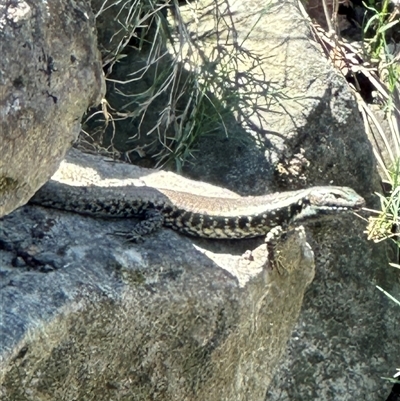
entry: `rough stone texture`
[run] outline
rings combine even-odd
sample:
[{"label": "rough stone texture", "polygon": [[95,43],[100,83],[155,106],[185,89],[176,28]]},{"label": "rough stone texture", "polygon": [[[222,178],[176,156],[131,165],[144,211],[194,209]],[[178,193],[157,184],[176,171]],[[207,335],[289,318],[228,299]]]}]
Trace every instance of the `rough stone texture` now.
[{"label": "rough stone texture", "polygon": [[381,377],[392,377],[399,366],[400,323],[398,307],[374,286],[378,285],[400,300],[399,279],[394,268],[389,267],[382,254],[382,245],[367,244],[361,234],[358,239],[353,230],[361,232],[362,224],[354,220],[349,231],[349,226],[338,223],[337,231],[338,235],[333,244],[331,233],[324,230],[318,234],[319,247],[310,242],[315,251],[317,268],[315,279],[306,294],[301,315],[290,340],[288,350],[267,394],[266,400],[292,401],[315,400],[330,400],[351,401],[355,400],[382,401],[389,395],[392,384]]},{"label": "rough stone texture", "polygon": [[[257,194],[278,189],[324,184],[347,185],[354,188],[368,200],[370,208],[377,205],[372,193],[380,190],[374,166],[374,160],[355,101],[344,79],[336,73],[323,56],[323,52],[312,40],[307,24],[292,1],[269,3],[268,7],[264,1],[216,1],[196,7],[203,13],[193,20],[187,12],[188,29],[192,37],[199,37],[199,47],[207,54],[221,54],[221,49],[229,48],[228,54],[235,55],[235,41],[247,50],[249,55],[258,55],[261,61],[257,66],[249,62],[255,60],[245,56],[238,60],[238,69],[232,72],[232,88],[239,81],[243,100],[237,123],[229,125],[229,139],[223,135],[202,139],[198,153],[201,163],[185,166],[184,171],[192,176],[235,190],[242,194]],[[361,234],[365,229],[365,222],[357,218],[350,218],[350,224],[325,227],[313,232],[312,247],[319,250],[316,254],[317,270],[316,277],[308,291],[302,315],[290,342],[289,350],[277,374],[266,399],[271,400],[359,400],[382,401],[389,392],[390,385],[379,377],[391,377],[397,367],[400,336],[398,307],[375,288],[377,284],[399,299],[400,295],[399,277],[397,272],[389,266],[384,244],[373,245]],[[252,102],[247,101],[254,93],[259,94],[264,86],[276,97],[268,103],[268,97],[261,95]],[[261,137],[261,145],[244,140],[246,133]],[[215,4],[219,4],[220,18],[215,17]],[[217,32],[213,23],[219,21]],[[203,35],[210,28],[211,34]]]},{"label": "rough stone texture", "polygon": [[[0,303],[0,348],[0,398],[5,401],[28,400],[150,400],[263,400],[268,383],[298,316],[304,292],[314,275],[313,253],[308,245],[302,227],[293,231],[278,246],[277,252],[281,255],[283,270],[281,275],[266,268],[266,245],[255,241],[199,241],[194,245],[192,240],[165,229],[151,236],[142,244],[124,244],[119,237],[106,235],[115,230],[128,230],[132,222],[120,220],[98,220],[28,205],[3,218],[0,228]],[[68,181],[94,182],[106,184],[127,183],[138,180],[148,183],[162,182],[167,186],[188,188],[190,182],[172,174],[139,169],[128,165],[106,162],[94,157],[72,152],[68,162],[63,162],[56,177]],[[210,194],[210,186],[196,182],[197,190]],[[247,249],[254,249],[245,258],[240,255]]]},{"label": "rough stone texture", "polygon": [[[253,81],[248,65],[241,63],[235,78],[241,78],[241,84],[250,80],[248,94],[244,86],[240,86],[241,97],[255,101],[252,114],[243,100],[243,110],[231,115],[227,125],[229,133],[228,139],[224,133],[202,140],[200,150],[196,155],[199,161],[195,167],[186,167],[186,172],[210,182],[216,183],[244,194],[257,194],[274,190],[322,184],[346,185],[351,186],[371,202],[373,190],[378,190],[371,149],[366,138],[356,104],[344,81],[336,74],[323,57],[317,45],[312,42],[306,23],[297,11],[292,1],[272,3],[272,8],[265,9],[265,1],[244,2],[219,2],[229,14],[223,27],[251,54],[251,40],[261,62],[250,70],[256,72]],[[398,366],[399,323],[397,307],[375,289],[376,283],[399,299],[398,277],[387,265],[387,258],[382,245],[372,246],[361,234],[365,226],[363,221],[354,217],[348,220],[345,227],[337,223],[310,231],[310,241],[317,254],[317,271],[316,278],[308,291],[302,316],[289,344],[289,352],[275,378],[267,400],[317,400],[324,399],[380,401],[386,396],[390,385],[381,380],[380,376],[391,376]],[[97,280],[99,271],[114,271],[110,267],[122,265],[124,269],[132,257],[123,253],[122,264],[118,255],[121,243],[105,237],[104,233],[110,231],[108,222],[106,230],[100,231],[101,222],[90,222],[90,230],[82,231],[81,237],[76,231],[84,230],[86,219],[75,217],[74,226],[66,222],[67,215],[34,208],[40,230],[27,234],[26,245],[22,242],[20,248],[9,245],[10,239],[1,242],[4,252],[2,257],[25,270],[26,264],[38,264],[40,270],[52,269],[48,265],[55,260],[59,267],[67,264],[60,258],[81,255],[70,238],[77,235],[75,243],[90,247],[87,239],[98,231],[98,246],[95,252],[88,252],[90,259],[86,266],[99,266],[92,260],[97,255],[107,267],[88,271],[79,269],[85,262],[71,261],[72,274],[84,283],[74,287],[80,291],[81,303],[77,306],[77,301],[70,302],[76,311],[83,304],[82,310],[89,309],[90,302],[85,298],[89,288],[100,288],[105,297],[109,297],[109,276],[100,284],[93,284],[90,279]],[[145,275],[144,282],[159,283],[160,277],[172,280],[179,275],[165,271],[165,266],[170,266],[167,258],[165,264],[159,257],[160,248],[165,253],[178,245],[167,242],[176,239],[176,234],[164,231],[157,236],[163,240],[161,246],[144,243],[144,257],[137,257],[139,269],[143,260],[148,263],[149,277]],[[252,371],[232,362],[226,372],[226,377],[235,375],[235,385],[226,390],[231,392],[230,400],[237,399],[235,391],[247,392],[246,385],[267,386],[270,371],[256,375],[257,363]],[[246,274],[240,269],[233,274],[238,281],[241,277],[247,278],[239,291],[232,283],[231,292],[220,289],[226,295],[225,304],[232,305],[230,312],[219,313],[220,316],[240,316],[238,305],[236,315],[233,307],[247,297],[255,309],[260,299],[279,304],[274,298],[252,298],[241,288],[246,288],[246,283],[258,282],[251,270]],[[29,255],[37,250],[36,243],[40,238],[44,221],[48,223],[44,227],[52,231],[55,226],[54,238],[63,233],[64,238],[56,241],[63,246],[56,258],[53,252],[58,249],[51,238],[44,237],[43,241],[49,241],[53,245],[51,254],[42,252],[37,261]],[[221,244],[207,243],[213,249],[205,253],[219,266],[218,258],[222,253],[229,261],[228,266],[234,266],[242,250],[238,247],[253,248],[257,245],[239,244],[229,249],[220,249]],[[209,356],[214,343],[219,353],[209,359],[216,363],[223,353],[218,344],[229,344],[221,340],[217,329],[205,339],[198,340],[206,349],[199,347],[191,355]],[[217,394],[216,399],[225,399],[218,391],[223,385],[195,379],[190,382],[192,394],[196,392],[206,399],[211,399],[205,394]],[[150,381],[155,386],[158,381],[147,372],[137,370],[128,372],[127,379],[148,389]],[[203,269],[208,269],[209,259],[201,259],[198,265],[205,264],[204,268],[197,268],[191,253],[194,249],[190,245],[178,254],[187,257],[191,274],[202,274]],[[236,343],[237,348],[226,346],[231,350],[235,349],[237,360],[244,361],[256,348],[250,348],[249,334],[244,343]],[[139,343],[145,345],[141,354],[142,368],[150,360],[148,356],[162,352],[164,343],[158,348],[146,346],[147,336]],[[64,370],[65,377],[78,377],[81,372],[89,384],[89,373],[103,383],[102,376],[93,372],[92,365],[81,364],[82,368],[76,376]],[[31,208],[26,208],[2,222],[10,231],[19,216],[30,213]],[[167,356],[156,361],[158,367],[172,366],[168,371],[172,382],[179,374],[172,376],[175,370]],[[108,380],[104,394],[116,387],[124,391],[126,381]],[[137,343],[124,340],[131,338],[122,336],[123,340],[109,349],[118,351]],[[213,271],[213,277],[220,284],[233,279],[224,272]],[[247,308],[247,315],[263,329],[264,311],[269,309],[264,307],[255,320]],[[76,324],[80,335],[100,323],[94,319],[91,324]],[[16,358],[7,377],[10,384],[14,379],[15,369],[20,359],[23,370],[24,359]],[[282,291],[286,307],[291,308],[300,302],[300,297],[291,304],[291,298]],[[165,387],[151,387],[153,397],[162,392],[172,399]],[[263,95],[269,90],[280,96],[275,102],[268,103],[268,98]],[[14,319],[15,334],[23,332],[24,323]],[[15,235],[21,235],[33,225],[25,221]],[[198,367],[197,361],[190,363],[191,359],[183,368],[186,372],[193,372],[192,367]],[[47,360],[55,361],[62,352],[56,347],[54,353]],[[63,372],[66,364],[61,362],[55,370],[49,362],[50,370]],[[20,340],[21,347],[9,345],[23,357],[23,340]],[[131,294],[134,290],[124,287],[125,280],[120,286],[125,294]],[[135,360],[135,353],[128,348],[127,359]],[[221,33],[219,46],[229,44]],[[272,349],[279,349],[275,342],[283,338],[271,339]],[[206,377],[213,377],[214,370],[204,370]],[[16,274],[15,267],[2,276],[7,280],[8,274]],[[86,347],[79,341],[76,355]],[[177,279],[178,290],[188,288]],[[14,296],[20,295],[20,285],[16,279],[17,285]],[[250,390],[242,399],[254,399]],[[66,345],[62,344],[61,350],[74,345],[72,340]],[[36,376],[28,376],[34,386],[37,382]],[[55,217],[56,227],[52,220],[44,220],[44,216]],[[257,352],[268,352],[263,345],[257,348]],[[111,244],[113,251],[107,253],[103,250]],[[99,359],[96,354],[89,362],[94,364]],[[36,298],[40,297],[40,290],[32,290]],[[60,269],[50,275],[70,272]],[[9,280],[10,285],[4,287],[9,291],[14,281]],[[109,334],[101,332],[99,336],[110,338]],[[35,272],[22,273],[30,278]],[[128,274],[128,282],[137,282]],[[126,315],[131,314],[132,307],[128,306]],[[232,47],[228,47],[227,54],[233,54]],[[157,284],[161,289],[170,288],[165,285]],[[201,289],[193,288],[191,296]],[[38,321],[34,320],[29,327],[36,326]],[[111,258],[119,263],[106,263]],[[265,282],[259,289],[264,294]],[[220,318],[214,318],[215,328]],[[40,389],[52,387],[46,383]],[[159,299],[153,294],[152,303]],[[223,371],[225,365],[219,367],[218,372]],[[185,399],[196,399],[188,394]],[[93,346],[92,353],[100,349]],[[31,241],[35,242],[35,247],[30,247]],[[121,227],[126,227],[126,223],[120,222]],[[36,370],[37,377],[43,370]],[[59,303],[60,297],[52,297]],[[115,298],[107,298],[111,304]],[[233,322],[231,327],[241,326]],[[185,244],[191,240],[181,239]],[[152,329],[149,324],[144,331]],[[106,367],[101,374],[109,372]],[[209,322],[204,322],[205,327],[209,327]],[[39,350],[31,345],[30,350]],[[179,302],[176,310],[183,306]],[[190,384],[180,382],[183,387]],[[213,2],[211,12],[216,8]],[[151,285],[144,289],[151,291]],[[44,304],[50,303],[46,297]],[[114,358],[120,357],[116,351]],[[203,294],[208,297],[211,291]],[[138,301],[132,305],[141,305]],[[264,361],[261,355],[259,363]],[[211,380],[223,380],[219,377]],[[147,173],[146,178],[153,176]]]},{"label": "rough stone texture", "polygon": [[[217,1],[202,1],[197,8],[199,13],[195,20],[190,10],[182,11],[191,37],[199,38],[196,43],[200,50],[207,55],[209,63],[218,62],[215,79],[229,57],[234,58],[236,66],[224,83],[227,88],[225,95],[239,93],[240,102],[235,123],[228,126],[228,140],[224,133],[211,139],[205,137],[201,142],[199,153],[203,162],[185,165],[184,172],[192,176],[237,191],[242,194],[259,194],[279,189],[324,184],[347,185],[365,193],[369,190],[370,184],[361,186],[359,177],[363,175],[373,176],[373,160],[371,156],[371,148],[365,137],[363,125],[353,96],[344,80],[331,66],[313,39],[306,21],[296,7],[294,1],[265,3],[261,0],[254,0],[250,2],[221,0]],[[219,19],[218,29],[215,23]]]},{"label": "rough stone texture", "polygon": [[[212,115],[215,122],[212,133],[200,138],[199,149],[183,168],[184,173],[196,179],[213,183],[238,192],[243,195],[257,194],[320,184],[348,185],[360,191],[359,175],[372,175],[373,167],[370,146],[365,139],[364,130],[356,104],[346,82],[332,68],[313,39],[307,23],[296,8],[294,1],[276,2],[229,0],[195,1],[181,7],[182,17],[187,24],[187,36],[191,38],[191,62],[199,68],[203,64],[210,65],[204,71],[213,84],[214,93],[207,93],[221,108],[219,116],[211,106],[203,113]],[[134,46],[124,49],[123,55],[114,66],[110,78],[117,81],[109,83],[107,95],[111,105],[121,113],[138,117],[118,120],[106,130],[104,147],[113,145],[133,162],[148,165],[144,158],[152,158],[162,150],[162,127],[155,130],[155,123],[162,118],[176,128],[178,117],[187,104],[179,104],[179,100],[187,101],[186,94],[182,93],[170,115],[164,114],[171,94],[166,90],[157,96],[146,113],[137,116],[139,107],[148,100],[145,95],[155,81],[161,80],[160,71],[168,71],[172,63],[184,82],[195,78],[185,69],[188,45],[180,49],[182,37],[175,31],[176,53],[181,55],[181,62],[173,61],[167,53],[158,66],[150,66],[146,73],[142,70],[151,58],[147,52],[138,52]],[[110,33],[115,31],[115,20],[125,21],[128,17],[129,5],[121,8],[115,6],[99,13],[100,47],[105,49],[106,54],[115,52],[116,41],[109,41]],[[181,137],[168,127],[166,132],[169,138]],[[125,84],[117,83],[140,75],[141,79]],[[166,43],[157,43],[160,53],[164,54]],[[101,11],[102,1],[95,0],[93,6]],[[204,131],[210,130],[210,125],[204,117]],[[350,171],[345,177],[339,177],[341,171]],[[171,27],[176,25],[171,15],[169,21]],[[172,149],[177,145],[171,142]]]},{"label": "rough stone texture", "polygon": [[76,139],[80,129],[80,120],[82,115],[90,105],[97,104],[103,95],[104,87],[100,58],[97,48],[94,20],[90,7],[86,1],[66,1],[57,0],[49,2],[0,1],[0,41],[1,45],[0,74],[0,216],[10,212],[27,201],[38,188],[55,172],[66,151]]},{"label": "rough stone texture", "polygon": [[[235,125],[230,125],[229,140],[222,133],[219,139],[203,138],[197,157],[202,161],[185,167],[185,172],[193,176],[235,190],[242,194],[258,194],[279,189],[324,184],[349,185],[367,199],[370,207],[379,207],[371,193],[380,191],[372,153],[355,100],[343,78],[337,74],[325,59],[321,50],[312,40],[307,24],[292,2],[274,2],[268,9],[264,1],[219,1],[220,16],[217,33],[215,29],[215,1],[196,8],[203,13],[193,20],[187,12],[188,28],[191,36],[200,38],[198,45],[207,55],[219,55],[224,48],[230,49],[229,54],[234,55],[235,41],[262,61],[257,65],[251,57],[239,59],[237,70],[232,72],[232,81],[223,81],[227,87],[234,88],[235,80],[240,78],[243,107],[238,111],[239,135],[235,135]],[[289,350],[271,386],[266,400],[319,400],[324,399],[381,401],[389,392],[390,384],[380,378],[392,376],[398,366],[398,346],[400,339],[398,307],[375,288],[377,284],[399,299],[400,295],[399,274],[389,266],[384,244],[373,245],[361,234],[365,229],[365,221],[352,217],[344,227],[339,223],[333,232],[331,227],[312,232],[311,247],[318,250],[316,278],[310,287],[299,323],[290,341]],[[242,139],[249,134],[261,136],[261,145],[246,145]],[[275,91],[275,101],[268,102],[268,97],[262,96],[259,81],[271,92]],[[253,103],[247,101],[258,93]]]}]

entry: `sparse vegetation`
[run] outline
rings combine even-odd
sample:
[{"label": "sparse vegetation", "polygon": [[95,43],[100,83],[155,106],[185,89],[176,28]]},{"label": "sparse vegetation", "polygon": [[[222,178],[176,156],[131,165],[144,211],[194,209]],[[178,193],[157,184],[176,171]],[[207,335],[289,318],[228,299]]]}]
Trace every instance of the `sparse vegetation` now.
[{"label": "sparse vegetation", "polygon": [[[96,119],[97,125],[85,139],[92,147],[96,143],[106,151],[129,160],[132,153],[139,153],[141,157],[152,157],[156,166],[173,164],[178,172],[196,150],[196,143],[201,136],[222,130],[228,135],[226,124],[233,115],[236,120],[245,121],[250,119],[250,113],[256,114],[255,99],[265,99],[265,104],[259,105],[268,108],[268,103],[281,101],[285,96],[269,83],[261,81],[259,77],[265,61],[246,49],[246,38],[256,28],[261,16],[249,28],[248,35],[241,42],[234,40],[234,23],[214,9],[208,18],[219,18],[213,24],[227,29],[229,37],[222,47],[218,29],[213,33],[188,31],[177,0],[155,3],[150,0],[136,0],[130,5],[129,10],[121,11],[118,18],[120,28],[124,33],[114,47],[103,51],[104,67],[109,87],[127,101],[117,104],[107,97],[108,106],[89,116],[91,120]],[[113,140],[118,123],[123,120],[127,122],[133,131],[127,139],[136,145],[121,155]],[[200,18],[194,2],[187,3],[186,20]],[[114,73],[123,63],[131,65],[123,78],[116,78]],[[116,6],[118,2],[106,0],[97,14],[98,18],[111,7]],[[252,68],[242,72],[240,66],[244,59]],[[255,89],[250,93],[243,93],[243,86]],[[145,89],[139,83],[144,80],[149,84]],[[217,1],[213,7],[220,7]],[[103,139],[108,135],[108,141]]]}]

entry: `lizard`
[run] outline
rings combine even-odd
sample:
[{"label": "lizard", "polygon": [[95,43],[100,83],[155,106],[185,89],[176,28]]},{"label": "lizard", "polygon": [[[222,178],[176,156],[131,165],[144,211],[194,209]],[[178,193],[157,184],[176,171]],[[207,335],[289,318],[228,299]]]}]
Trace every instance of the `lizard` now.
[{"label": "lizard", "polygon": [[252,238],[266,235],[275,227],[289,228],[300,224],[331,217],[346,212],[357,211],[365,205],[365,200],[351,188],[334,186],[322,186],[258,196],[246,196],[234,198],[210,197],[166,189],[141,186],[106,187],[94,186],[81,187],[68,185],[51,179],[30,199],[29,203],[95,217],[142,218],[143,220],[136,224],[129,233],[119,232],[114,234],[124,235],[127,240],[135,242],[158,229],[163,225],[186,235],[214,239],[233,239]]}]

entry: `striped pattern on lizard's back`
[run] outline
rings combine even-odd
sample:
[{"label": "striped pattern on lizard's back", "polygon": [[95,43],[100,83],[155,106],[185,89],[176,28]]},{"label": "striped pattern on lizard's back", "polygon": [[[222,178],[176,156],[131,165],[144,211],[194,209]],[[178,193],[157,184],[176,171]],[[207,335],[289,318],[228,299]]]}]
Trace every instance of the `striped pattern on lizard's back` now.
[{"label": "striped pattern on lizard's back", "polygon": [[[280,225],[286,226],[335,215],[343,212],[357,210],[364,206],[364,199],[351,189],[346,187],[316,187],[295,191],[291,191],[260,196],[229,198],[209,197],[159,188],[126,186],[122,187],[76,187],[50,180],[35,195],[30,202],[44,206],[70,211],[84,215],[108,217],[152,217],[157,227],[162,224],[187,235],[218,239],[237,238],[249,238],[264,235],[274,227]],[[145,234],[154,230],[149,225],[143,222]]]}]

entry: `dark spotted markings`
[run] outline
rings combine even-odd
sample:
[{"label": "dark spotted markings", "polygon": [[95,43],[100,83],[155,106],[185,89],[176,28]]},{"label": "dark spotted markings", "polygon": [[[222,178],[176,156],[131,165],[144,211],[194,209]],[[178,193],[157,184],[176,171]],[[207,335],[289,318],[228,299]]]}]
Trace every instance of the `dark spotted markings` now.
[{"label": "dark spotted markings", "polygon": [[[327,215],[336,216],[336,212],[357,211],[365,205],[364,199],[351,189],[344,187],[313,187],[308,189],[272,194],[264,196],[221,199],[221,205],[218,198],[209,198],[183,192],[144,187],[75,187],[50,180],[35,195],[29,202],[36,204],[91,216],[109,217],[137,217],[146,219],[132,229],[132,240],[154,231],[163,224],[168,227],[186,234],[208,238],[250,238],[264,235],[277,226],[287,227],[296,224],[322,218]],[[231,214],[233,210],[241,210],[240,215]],[[226,208],[227,216],[222,215]]]}]

